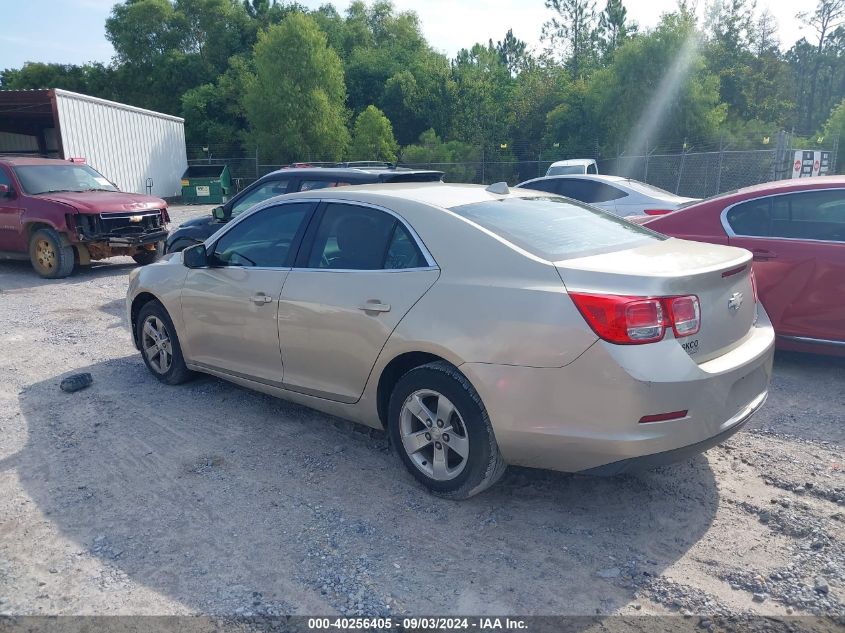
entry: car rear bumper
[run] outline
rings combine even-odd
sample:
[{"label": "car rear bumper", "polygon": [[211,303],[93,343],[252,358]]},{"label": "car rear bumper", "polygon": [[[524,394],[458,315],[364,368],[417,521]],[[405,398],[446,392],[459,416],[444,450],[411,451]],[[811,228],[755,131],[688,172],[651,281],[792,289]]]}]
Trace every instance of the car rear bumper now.
[{"label": "car rear bumper", "polygon": [[[612,473],[674,461],[702,451],[738,430],[765,401],[773,367],[774,332],[763,309],[758,322],[740,344],[724,355],[698,365],[673,338],[647,346],[616,346],[599,341],[568,366],[555,369],[467,363],[460,367],[479,392],[488,411],[503,458],[511,464],[572,472]],[[686,411],[683,417],[667,421],[640,423],[643,416]]]},{"label": "car rear bumper", "polygon": [[581,474],[601,476],[611,476],[650,469],[690,458],[707,450],[723,442],[742,428],[752,416],[765,402],[768,396],[768,390],[756,398],[723,425],[724,429],[718,434],[697,443],[658,453],[625,459],[601,466],[581,471]]}]

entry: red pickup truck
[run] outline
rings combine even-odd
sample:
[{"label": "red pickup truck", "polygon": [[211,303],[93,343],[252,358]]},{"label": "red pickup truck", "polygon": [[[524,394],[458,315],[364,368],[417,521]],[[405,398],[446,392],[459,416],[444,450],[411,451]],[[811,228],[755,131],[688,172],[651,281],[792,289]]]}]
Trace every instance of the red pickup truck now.
[{"label": "red pickup truck", "polygon": [[166,202],[156,197],[120,192],[114,184],[86,164],[56,159],[0,157],[0,259],[29,259],[37,273],[46,278],[61,278],[70,275],[76,266],[115,256],[129,256],[142,265],[152,263],[163,254],[169,219]]}]

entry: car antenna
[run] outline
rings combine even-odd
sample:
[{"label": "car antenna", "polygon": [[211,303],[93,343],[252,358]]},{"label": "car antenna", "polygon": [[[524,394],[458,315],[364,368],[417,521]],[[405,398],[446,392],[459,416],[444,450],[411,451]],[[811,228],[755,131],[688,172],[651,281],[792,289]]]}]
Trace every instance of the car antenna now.
[{"label": "car antenna", "polygon": [[493,183],[485,188],[485,191],[495,194],[500,195],[506,195],[510,193],[510,190],[506,182],[502,181],[502,182]]}]

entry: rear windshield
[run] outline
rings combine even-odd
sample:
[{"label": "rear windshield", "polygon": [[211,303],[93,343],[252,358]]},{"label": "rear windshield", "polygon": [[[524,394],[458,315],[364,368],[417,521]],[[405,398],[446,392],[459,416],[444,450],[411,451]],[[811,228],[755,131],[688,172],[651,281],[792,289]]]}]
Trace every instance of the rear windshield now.
[{"label": "rear windshield", "polygon": [[546,175],[549,176],[561,175],[586,174],[586,165],[573,165],[571,166],[554,166],[549,168]]},{"label": "rear windshield", "polygon": [[555,261],[630,248],[654,241],[661,241],[668,238],[598,209],[576,204],[565,198],[550,196],[546,197],[508,198],[453,207],[451,211],[476,223],[535,256],[551,261]]},{"label": "rear windshield", "polygon": [[634,180],[627,180],[623,183],[633,190],[647,195],[660,197],[663,198],[673,198],[677,197],[676,194],[652,185],[642,182]]}]

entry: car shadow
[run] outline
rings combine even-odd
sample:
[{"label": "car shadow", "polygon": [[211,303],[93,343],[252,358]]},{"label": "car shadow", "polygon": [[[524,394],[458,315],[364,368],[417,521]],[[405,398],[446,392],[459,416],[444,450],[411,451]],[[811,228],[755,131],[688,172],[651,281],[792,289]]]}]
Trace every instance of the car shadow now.
[{"label": "car shadow", "polygon": [[308,409],[206,377],[175,388],[162,385],[149,374],[138,356],[129,356],[78,368],[94,375],[92,387],[70,395],[58,389],[62,374],[23,389],[18,398],[29,434],[22,450],[0,463],[0,470],[15,468],[21,484],[50,522],[79,549],[50,562],[63,574],[83,555],[201,613],[223,614],[266,613],[583,614],[610,613],[631,601],[638,582],[659,574],[685,554],[711,526],[719,501],[714,475],[704,457],[636,476],[593,478],[513,467],[493,489],[466,501],[454,502],[430,496],[405,472],[380,431],[370,431]]},{"label": "car shadow", "polygon": [[59,279],[46,279],[39,276],[28,261],[6,261],[0,260],[0,287],[4,290],[22,289],[61,284],[65,285],[82,284],[97,280],[124,276],[139,265],[130,258],[120,257],[98,262],[94,262],[90,265],[78,267],[70,276]]}]

